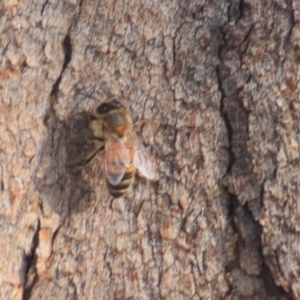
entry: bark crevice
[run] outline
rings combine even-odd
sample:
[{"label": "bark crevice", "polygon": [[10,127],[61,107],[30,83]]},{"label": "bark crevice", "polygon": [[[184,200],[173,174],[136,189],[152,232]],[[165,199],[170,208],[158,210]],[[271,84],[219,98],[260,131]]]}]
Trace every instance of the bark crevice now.
[{"label": "bark crevice", "polygon": [[37,227],[32,239],[31,251],[27,256],[26,254],[24,258],[25,262],[25,267],[23,295],[23,300],[29,300],[31,296],[31,293],[35,284],[37,283],[38,279],[37,266],[36,268],[37,258],[36,250],[39,245],[39,235],[41,227],[39,218],[37,222]]},{"label": "bark crevice", "polygon": [[64,61],[62,69],[60,74],[56,81],[53,85],[52,90],[50,96],[53,97],[57,97],[58,92],[59,90],[59,86],[62,79],[63,74],[71,60],[72,56],[72,47],[71,38],[69,32],[68,33],[65,37],[64,42],[63,40],[64,59]]}]

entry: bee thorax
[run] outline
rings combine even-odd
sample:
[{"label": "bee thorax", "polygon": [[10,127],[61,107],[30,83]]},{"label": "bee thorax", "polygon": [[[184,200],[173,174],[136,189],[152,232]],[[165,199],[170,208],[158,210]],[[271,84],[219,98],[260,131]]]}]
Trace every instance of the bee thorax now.
[{"label": "bee thorax", "polygon": [[113,113],[115,114],[111,114],[105,117],[104,122],[106,123],[107,127],[111,129],[113,131],[118,128],[121,127],[126,127],[131,126],[131,120],[127,120],[129,119],[123,116],[124,115],[117,113]]}]

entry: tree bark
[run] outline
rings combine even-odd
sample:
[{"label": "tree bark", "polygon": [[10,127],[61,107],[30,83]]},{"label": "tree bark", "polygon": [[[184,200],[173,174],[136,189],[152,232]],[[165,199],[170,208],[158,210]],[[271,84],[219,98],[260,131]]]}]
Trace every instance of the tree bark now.
[{"label": "tree bark", "polygon": [[[2,53],[0,60],[0,121],[1,135],[0,158],[0,294],[2,299],[280,299],[300,299],[299,178],[299,114],[300,4],[296,1],[195,1],[135,1],[58,0],[32,1],[3,0],[0,4],[0,42]],[[101,100],[114,96],[127,103],[135,119],[154,120],[145,124],[142,133],[144,142],[155,158],[160,180],[150,182],[137,178],[131,195],[114,200],[107,191],[101,167],[101,154],[88,166],[81,168],[69,167],[93,150],[94,145],[85,139],[89,131],[89,117],[100,103],[88,95]]]}]

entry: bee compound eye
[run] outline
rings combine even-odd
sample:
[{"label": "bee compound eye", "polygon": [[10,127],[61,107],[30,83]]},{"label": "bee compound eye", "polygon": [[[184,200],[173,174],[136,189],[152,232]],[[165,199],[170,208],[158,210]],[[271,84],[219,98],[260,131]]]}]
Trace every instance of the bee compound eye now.
[{"label": "bee compound eye", "polygon": [[106,113],[112,108],[110,104],[106,103],[102,104],[97,108],[97,113],[101,114]]},{"label": "bee compound eye", "polygon": [[120,101],[119,103],[116,99],[113,103],[113,105],[115,108],[119,108],[121,106]]}]

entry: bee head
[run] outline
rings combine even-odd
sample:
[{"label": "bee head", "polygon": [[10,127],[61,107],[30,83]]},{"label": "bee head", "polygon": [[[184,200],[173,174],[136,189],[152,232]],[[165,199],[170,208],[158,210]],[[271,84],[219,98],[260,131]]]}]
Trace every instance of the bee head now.
[{"label": "bee head", "polygon": [[122,107],[122,104],[118,101],[115,99],[112,100],[108,102],[103,103],[96,109],[97,113],[101,115],[101,114],[105,114],[112,110],[118,109],[118,108]]},{"label": "bee head", "polygon": [[105,128],[113,133],[119,137],[123,137],[124,133],[131,129],[132,125],[132,120],[128,111],[125,105],[120,102],[115,98],[107,100],[98,106],[95,113],[94,117],[94,121],[98,121],[93,125],[101,129]]}]

